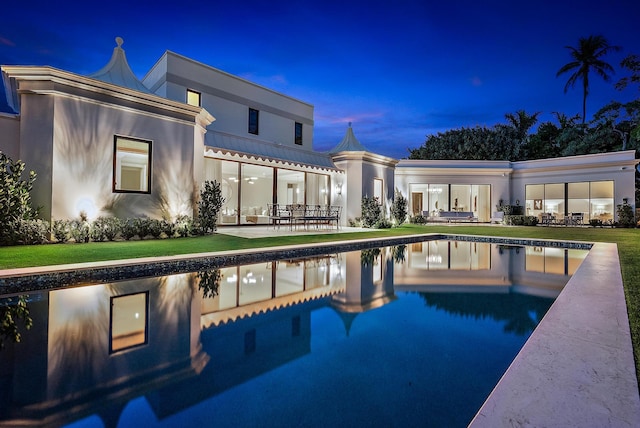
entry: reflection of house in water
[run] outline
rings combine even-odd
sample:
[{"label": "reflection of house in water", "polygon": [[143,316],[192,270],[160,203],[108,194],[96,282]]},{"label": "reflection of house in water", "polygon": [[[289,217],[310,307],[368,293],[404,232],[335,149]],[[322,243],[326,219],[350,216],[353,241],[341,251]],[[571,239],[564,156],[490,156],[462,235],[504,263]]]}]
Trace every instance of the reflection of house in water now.
[{"label": "reflection of house in water", "polygon": [[393,280],[393,261],[390,256],[391,248],[385,247],[345,253],[346,275],[346,285],[345,290],[331,297],[331,305],[337,312],[345,325],[345,329],[348,334],[356,316],[360,313],[380,307],[395,299]]},{"label": "reflection of house in water", "polygon": [[[7,343],[0,355],[0,424],[62,425],[94,414],[100,415],[106,426],[115,426],[125,405],[134,398],[144,395],[157,417],[164,418],[311,352],[311,311],[330,306],[342,317],[347,335],[356,315],[382,306],[396,299],[396,290],[419,291],[427,303],[455,313],[487,313],[496,319],[505,320],[517,331],[528,327],[530,307],[520,308],[521,314],[509,315],[502,312],[503,308],[492,309],[488,303],[495,295],[485,297],[481,308],[465,306],[466,293],[507,293],[511,291],[543,295],[556,294],[579,263],[571,249],[503,247],[481,243],[435,241],[405,246],[401,255],[396,248],[373,249],[304,259],[285,260],[225,268],[204,273],[191,273],[56,290],[28,297],[33,326],[20,344]],[[444,301],[445,294],[458,294],[457,298]]]},{"label": "reflection of house in water", "polygon": [[413,243],[407,246],[407,263],[396,264],[394,268],[394,285],[396,290],[411,291],[473,292],[496,293],[517,292],[556,298],[568,280],[568,276],[573,274],[586,254],[586,250],[544,247],[503,246],[490,243],[442,240]]},{"label": "reflection of house in water", "polygon": [[48,291],[30,298],[29,307],[33,325],[19,344],[7,343],[0,355],[0,424],[60,425],[94,414],[100,415],[106,426],[115,426],[122,410],[129,400],[144,394],[159,418],[165,416],[308,353],[310,349],[310,311],[328,304],[327,297],[344,289],[344,268],[340,262],[340,254],[323,257],[265,263],[221,269],[221,275],[212,297],[204,298],[195,273],[175,275]]}]

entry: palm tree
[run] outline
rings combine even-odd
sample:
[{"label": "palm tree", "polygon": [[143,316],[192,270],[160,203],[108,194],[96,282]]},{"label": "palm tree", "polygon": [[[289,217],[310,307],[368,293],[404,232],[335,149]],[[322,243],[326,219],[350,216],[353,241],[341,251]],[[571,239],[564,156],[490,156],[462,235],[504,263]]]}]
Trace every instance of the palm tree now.
[{"label": "palm tree", "polygon": [[599,75],[607,82],[611,81],[610,73],[614,72],[613,67],[609,64],[600,58],[612,51],[619,51],[622,47],[610,45],[606,38],[600,35],[592,35],[586,38],[580,37],[577,48],[569,46],[564,46],[571,51],[571,56],[573,60],[565,65],[557,72],[556,77],[567,72],[575,70],[568,80],[564,88],[565,94],[569,87],[573,87],[578,80],[582,80],[583,86],[583,106],[582,123],[585,124],[586,114],[586,101],[589,90],[589,75],[590,71],[594,71]]},{"label": "palm tree", "polygon": [[516,130],[518,135],[522,142],[525,140],[528,134],[530,129],[537,123],[538,117],[542,112],[536,112],[531,115],[527,114],[525,110],[519,110],[514,113],[509,113],[505,114],[505,117],[512,127],[513,126]]}]

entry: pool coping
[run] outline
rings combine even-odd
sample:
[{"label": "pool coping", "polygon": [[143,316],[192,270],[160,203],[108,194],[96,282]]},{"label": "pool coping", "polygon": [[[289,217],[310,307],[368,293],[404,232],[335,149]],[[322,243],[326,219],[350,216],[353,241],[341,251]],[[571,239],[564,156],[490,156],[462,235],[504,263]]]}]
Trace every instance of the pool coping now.
[{"label": "pool coping", "polygon": [[209,269],[230,264],[254,263],[275,256],[284,259],[363,247],[372,248],[381,245],[394,245],[428,239],[453,239],[507,244],[578,248],[591,248],[589,253],[509,367],[470,424],[474,427],[556,426],[636,426],[640,420],[640,400],[620,266],[616,244],[496,237],[456,234],[426,233],[389,238],[373,238],[345,241],[237,250],[54,266],[0,270],[0,295],[27,291],[19,285],[31,281],[33,289],[51,289],[56,281],[82,276],[85,282],[110,282],[119,278],[103,277],[104,272],[117,267],[137,277],[151,276],[148,266],[173,273],[190,270]]}]

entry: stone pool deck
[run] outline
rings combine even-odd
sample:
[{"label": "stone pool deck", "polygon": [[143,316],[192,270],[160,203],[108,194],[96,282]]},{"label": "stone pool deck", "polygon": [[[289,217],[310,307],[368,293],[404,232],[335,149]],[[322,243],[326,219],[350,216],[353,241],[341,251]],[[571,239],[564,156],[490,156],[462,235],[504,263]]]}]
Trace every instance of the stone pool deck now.
[{"label": "stone pool deck", "polygon": [[[640,400],[617,248],[615,244],[596,243],[486,401],[469,426],[476,427],[640,427]],[[279,251],[290,256],[295,251],[316,251],[326,248],[332,249],[345,243],[335,242],[311,244],[169,257],[127,260],[96,263],[0,271],[0,281],[14,276],[44,275],[93,269],[126,268],[149,264],[183,263],[194,259],[203,260],[219,257],[238,259],[255,257]],[[254,235],[249,237],[281,236],[284,232],[266,228],[239,228],[245,231],[228,230],[229,234],[246,233]],[[530,240],[458,235],[452,233],[445,236],[437,234],[438,239],[447,237],[492,242],[500,240],[523,244]],[[377,238],[349,241],[349,245],[365,244],[372,245],[382,240]],[[421,234],[398,239],[433,238],[435,234]],[[562,245],[557,241],[545,241],[550,246]],[[532,245],[540,245],[540,241],[534,241]]]},{"label": "stone pool deck", "polygon": [[596,243],[504,375],[471,423],[470,427],[640,427],[640,403],[627,312],[616,244]]}]

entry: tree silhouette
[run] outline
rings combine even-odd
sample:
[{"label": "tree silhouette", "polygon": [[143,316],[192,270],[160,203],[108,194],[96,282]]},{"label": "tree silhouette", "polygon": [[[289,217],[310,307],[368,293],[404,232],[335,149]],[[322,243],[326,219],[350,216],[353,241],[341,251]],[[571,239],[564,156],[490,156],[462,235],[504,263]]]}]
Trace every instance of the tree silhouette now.
[{"label": "tree silhouette", "polygon": [[605,82],[609,82],[611,78],[610,74],[614,72],[613,66],[600,59],[610,52],[622,50],[619,46],[610,45],[608,41],[601,35],[592,35],[588,37],[580,37],[577,47],[565,46],[569,50],[573,60],[560,68],[556,74],[557,77],[565,73],[573,71],[564,87],[565,94],[569,87],[573,87],[578,80],[582,81],[583,93],[582,123],[585,124],[586,114],[586,100],[589,93],[589,74],[592,71],[601,76]]}]

